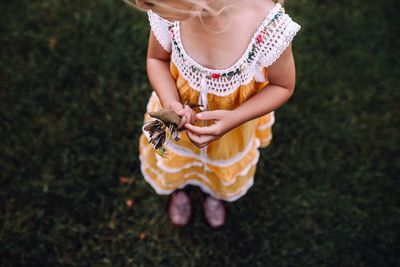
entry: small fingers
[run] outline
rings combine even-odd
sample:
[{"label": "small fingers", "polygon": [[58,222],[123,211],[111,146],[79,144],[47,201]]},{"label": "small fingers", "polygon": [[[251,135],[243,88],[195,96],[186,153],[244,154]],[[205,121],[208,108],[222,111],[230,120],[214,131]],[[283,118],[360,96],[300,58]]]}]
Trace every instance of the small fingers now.
[{"label": "small fingers", "polygon": [[190,113],[185,109],[181,109],[183,110],[179,110],[177,113],[181,118],[180,122],[178,126],[178,128],[184,127],[182,126],[186,123],[191,123],[192,119],[191,113]]},{"label": "small fingers", "polygon": [[176,112],[179,116],[183,116],[186,112],[186,110],[184,109],[182,109]]},{"label": "small fingers", "polygon": [[191,110],[192,115],[191,119],[192,117],[192,119],[191,123],[194,124],[196,120],[196,112],[193,110]]},{"label": "small fingers", "polygon": [[201,148],[205,146],[209,143],[214,140],[214,137],[209,135],[200,135],[200,136],[195,134],[189,130],[186,130],[186,132],[190,139],[192,143],[194,143],[197,147]]},{"label": "small fingers", "polygon": [[185,126],[186,129],[188,129],[194,133],[198,135],[217,135],[216,132],[215,125],[213,124],[209,126],[205,126],[201,127],[193,125],[186,123]]},{"label": "small fingers", "polygon": [[186,124],[187,120],[186,116],[182,116],[182,117],[178,126],[178,128],[180,128],[184,125]]},{"label": "small fingers", "polygon": [[199,137],[195,135],[191,132],[187,130],[186,131],[186,132],[191,142],[198,147],[201,147],[198,141],[199,141],[198,138]]},{"label": "small fingers", "polygon": [[[188,123],[194,124],[196,120],[196,112],[190,108],[190,107],[186,105],[185,108],[182,109],[175,113],[177,113],[181,118],[181,120],[182,122],[184,117],[186,118],[185,123]],[[185,124],[183,123],[181,123],[182,126],[179,127],[181,127]]]},{"label": "small fingers", "polygon": [[191,114],[190,113],[186,113],[185,115],[186,119],[186,123],[190,123],[191,121]]},{"label": "small fingers", "polygon": [[190,119],[187,121],[190,122],[192,124],[194,124],[196,119],[196,113],[192,108],[191,109],[189,105],[184,105],[184,110],[186,110],[189,114],[190,112]]},{"label": "small fingers", "polygon": [[199,143],[199,142],[195,140],[197,140],[196,137],[195,138],[192,134],[188,133],[189,138],[192,143],[199,148],[203,148],[203,147],[207,145],[205,144]]}]

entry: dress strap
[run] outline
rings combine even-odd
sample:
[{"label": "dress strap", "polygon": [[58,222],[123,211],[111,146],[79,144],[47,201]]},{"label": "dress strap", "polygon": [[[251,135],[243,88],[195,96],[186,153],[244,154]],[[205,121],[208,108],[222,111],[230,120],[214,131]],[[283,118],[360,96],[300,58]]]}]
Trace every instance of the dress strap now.
[{"label": "dress strap", "polygon": [[264,30],[260,36],[260,43],[261,43],[259,52],[260,54],[260,63],[263,67],[267,67],[273,64],[280,56],[283,52],[289,45],[301,27],[299,24],[292,20],[292,19],[288,14],[284,13],[276,19],[272,25]]},{"label": "dress strap", "polygon": [[172,22],[162,18],[151,10],[148,10],[147,12],[150,25],[151,29],[160,45],[169,53],[171,52],[171,35],[169,30],[172,24]]}]

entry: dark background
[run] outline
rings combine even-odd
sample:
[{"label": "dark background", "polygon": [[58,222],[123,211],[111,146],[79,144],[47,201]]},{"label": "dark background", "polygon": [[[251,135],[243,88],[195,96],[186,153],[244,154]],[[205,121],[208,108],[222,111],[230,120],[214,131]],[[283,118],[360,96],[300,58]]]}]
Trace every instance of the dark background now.
[{"label": "dark background", "polygon": [[[326,266],[400,266],[399,235],[400,218],[398,137],[399,115],[399,1],[334,1],[286,0],[286,12],[303,27],[293,41],[297,75],[296,91],[292,98],[276,112],[272,145],[262,150],[254,185],[244,197],[235,202],[227,203],[229,221],[223,229],[211,231],[202,217],[201,206],[197,202],[194,221],[183,229],[175,229],[169,223],[166,211],[168,196],[158,196],[144,180],[139,170],[138,141],[147,100],[151,93],[145,70],[145,57],[149,27],[146,14],[134,10],[120,0],[79,1],[75,0],[1,1],[0,103],[0,266],[7,266]],[[193,189],[193,197],[197,198],[199,191]]]}]

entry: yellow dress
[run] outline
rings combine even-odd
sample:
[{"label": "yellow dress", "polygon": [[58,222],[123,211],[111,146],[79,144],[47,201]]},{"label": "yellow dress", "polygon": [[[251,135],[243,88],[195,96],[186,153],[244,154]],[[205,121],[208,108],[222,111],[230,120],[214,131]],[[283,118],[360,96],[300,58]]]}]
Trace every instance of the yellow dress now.
[{"label": "yellow dress", "polygon": [[[168,158],[163,158],[156,153],[149,141],[148,135],[143,132],[140,137],[139,154],[141,165],[141,171],[145,179],[158,194],[165,195],[170,193],[189,184],[198,186],[205,192],[219,199],[227,201],[234,201],[245,195],[253,183],[259,156],[259,148],[265,148],[271,143],[272,135],[272,127],[275,119],[273,110],[270,113],[245,123],[233,129],[217,140],[210,143],[205,148],[199,148],[192,144],[185,131],[181,132],[180,140],[176,141],[172,139],[167,143]],[[276,4],[274,8],[268,12],[267,17],[254,35],[254,45],[250,44],[245,54],[233,67],[226,70],[210,70],[199,65],[188,56],[180,42],[179,22],[168,22],[149,10],[149,17],[151,28],[157,39],[167,52],[171,52],[170,73],[176,81],[176,86],[182,103],[186,102],[203,104],[209,110],[233,110],[261,90],[268,90],[267,66],[271,65],[287,46],[300,27],[281,8],[280,4]],[[147,105],[147,112],[160,110],[162,106],[157,94],[153,90]],[[145,114],[144,123],[153,120],[149,115]],[[196,126],[204,126],[201,121],[196,121]],[[272,34],[279,31],[283,32],[277,36]],[[255,56],[251,57],[251,51]],[[278,44],[273,41],[278,40]]]}]

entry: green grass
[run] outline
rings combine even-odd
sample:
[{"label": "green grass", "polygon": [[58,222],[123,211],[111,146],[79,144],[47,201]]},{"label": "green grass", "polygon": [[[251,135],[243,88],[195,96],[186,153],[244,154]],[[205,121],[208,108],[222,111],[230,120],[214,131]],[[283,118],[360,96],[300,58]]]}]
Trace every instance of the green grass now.
[{"label": "green grass", "polygon": [[[166,211],[168,196],[158,196],[144,180],[139,170],[138,139],[147,100],[151,93],[145,71],[145,54],[149,29],[146,14],[137,12],[116,0],[79,1],[44,0],[40,1],[9,1],[1,4],[0,101],[0,266],[292,266],[331,266],[336,267],[359,266],[400,266],[399,245],[400,205],[398,144],[399,106],[399,25],[397,18],[398,2],[358,1],[287,1],[286,10],[303,27],[293,43],[297,72],[297,84],[295,93],[288,103],[277,111],[272,145],[262,150],[254,185],[244,197],[227,205],[229,218],[225,229],[211,231],[202,218],[200,206],[196,201],[194,221],[184,229],[175,229],[169,224]],[[119,176],[130,177],[131,184],[119,184]],[[200,191],[193,187],[191,193],[198,200]],[[132,208],[126,208],[125,199],[133,199]]]}]

